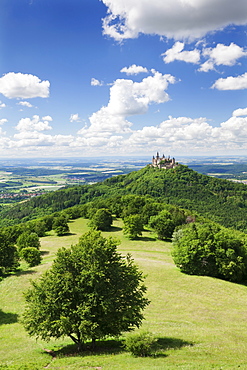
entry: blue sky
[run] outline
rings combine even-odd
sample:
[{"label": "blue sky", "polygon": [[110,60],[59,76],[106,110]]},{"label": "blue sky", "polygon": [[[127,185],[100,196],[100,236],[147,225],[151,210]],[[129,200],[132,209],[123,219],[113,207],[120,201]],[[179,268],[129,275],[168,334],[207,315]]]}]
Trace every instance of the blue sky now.
[{"label": "blue sky", "polygon": [[172,156],[187,155],[247,155],[247,49],[246,45],[247,27],[247,0],[151,0],[69,0],[2,0],[0,16],[0,157],[58,157],[130,155],[153,155],[158,151]]}]

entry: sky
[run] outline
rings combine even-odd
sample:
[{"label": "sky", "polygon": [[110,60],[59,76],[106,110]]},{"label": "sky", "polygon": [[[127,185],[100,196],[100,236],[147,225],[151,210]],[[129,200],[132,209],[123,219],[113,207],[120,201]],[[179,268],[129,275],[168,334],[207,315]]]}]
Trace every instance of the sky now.
[{"label": "sky", "polygon": [[131,156],[153,156],[157,151],[168,156],[235,155],[247,155],[247,0],[241,0],[24,0],[1,0],[0,9],[0,158]]}]

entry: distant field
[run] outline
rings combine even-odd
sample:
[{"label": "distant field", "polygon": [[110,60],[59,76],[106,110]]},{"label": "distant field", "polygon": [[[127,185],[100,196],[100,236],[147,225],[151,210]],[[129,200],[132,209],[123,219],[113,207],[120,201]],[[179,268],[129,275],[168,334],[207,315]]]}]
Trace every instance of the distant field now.
[{"label": "distant field", "polygon": [[43,193],[53,191],[65,186],[69,186],[86,184],[90,184],[102,181],[107,178],[121,174],[125,174],[143,167],[149,162],[144,160],[142,163],[134,162],[130,159],[124,160],[121,159],[115,162],[99,159],[89,160],[85,159],[84,161],[77,159],[72,160],[66,159],[51,159],[48,163],[44,160],[10,160],[6,162],[0,160],[0,204],[12,204]]},{"label": "distant field", "polygon": [[[41,239],[44,260],[41,265],[5,279],[0,284],[0,369],[14,370],[57,369],[69,370],[76,369],[137,370],[156,369],[165,370],[232,369],[247,369],[247,287],[207,277],[188,276],[183,274],[175,267],[170,254],[171,244],[155,240],[153,235],[149,231],[144,232],[142,238],[131,242],[122,235],[122,224],[120,220],[115,220],[113,230],[103,235],[117,237],[121,242],[119,249],[122,253],[130,252],[141,269],[147,275],[148,297],[152,302],[146,311],[142,329],[151,331],[158,337],[161,348],[155,357],[141,358],[135,358],[125,351],[115,342],[108,341],[98,344],[97,353],[85,352],[78,356],[70,346],[72,342],[67,338],[47,343],[33,338],[29,338],[23,329],[20,322],[24,302],[22,293],[30,285],[29,280],[38,277],[43,272],[50,267],[58,248],[63,246],[67,247],[77,242],[80,235],[87,231],[87,220],[79,219],[70,223],[71,235],[59,238],[52,234]],[[45,352],[43,348],[52,349],[57,351],[55,359]]]}]

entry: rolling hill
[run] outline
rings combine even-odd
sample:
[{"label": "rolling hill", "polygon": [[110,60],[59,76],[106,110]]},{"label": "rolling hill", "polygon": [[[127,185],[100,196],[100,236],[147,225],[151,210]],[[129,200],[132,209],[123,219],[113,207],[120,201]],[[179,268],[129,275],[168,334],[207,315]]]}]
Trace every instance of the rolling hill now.
[{"label": "rolling hill", "polygon": [[3,208],[0,213],[1,222],[0,226],[5,226],[26,221],[62,210],[79,204],[83,204],[96,198],[104,198],[117,197],[122,195],[131,194],[146,196],[150,196],[164,202],[178,206],[196,212],[209,219],[225,226],[235,228],[242,231],[247,232],[247,189],[246,185],[212,177],[206,175],[200,174],[184,165],[180,165],[173,169],[164,170],[147,166],[138,171],[134,171],[126,175],[121,175],[107,179],[97,184],[77,186],[65,188],[57,191],[33,198],[30,200],[8,208]]}]

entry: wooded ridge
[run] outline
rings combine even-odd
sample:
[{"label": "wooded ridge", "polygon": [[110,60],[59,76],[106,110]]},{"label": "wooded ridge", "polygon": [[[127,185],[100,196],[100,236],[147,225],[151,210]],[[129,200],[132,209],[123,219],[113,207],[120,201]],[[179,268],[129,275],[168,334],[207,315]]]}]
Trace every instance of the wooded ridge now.
[{"label": "wooded ridge", "polygon": [[160,169],[147,166],[138,171],[134,171],[126,175],[121,175],[107,179],[97,184],[76,186],[65,188],[57,191],[33,198],[28,201],[1,210],[0,215],[1,221],[0,226],[7,226],[30,220],[50,214],[80,204],[84,204],[97,198],[104,199],[130,194],[145,195],[155,198],[160,201],[181,207],[196,212],[212,221],[217,222],[227,227],[231,227],[242,231],[247,232],[247,190],[246,185],[212,177],[200,174],[183,165],[180,165],[173,169]]}]

